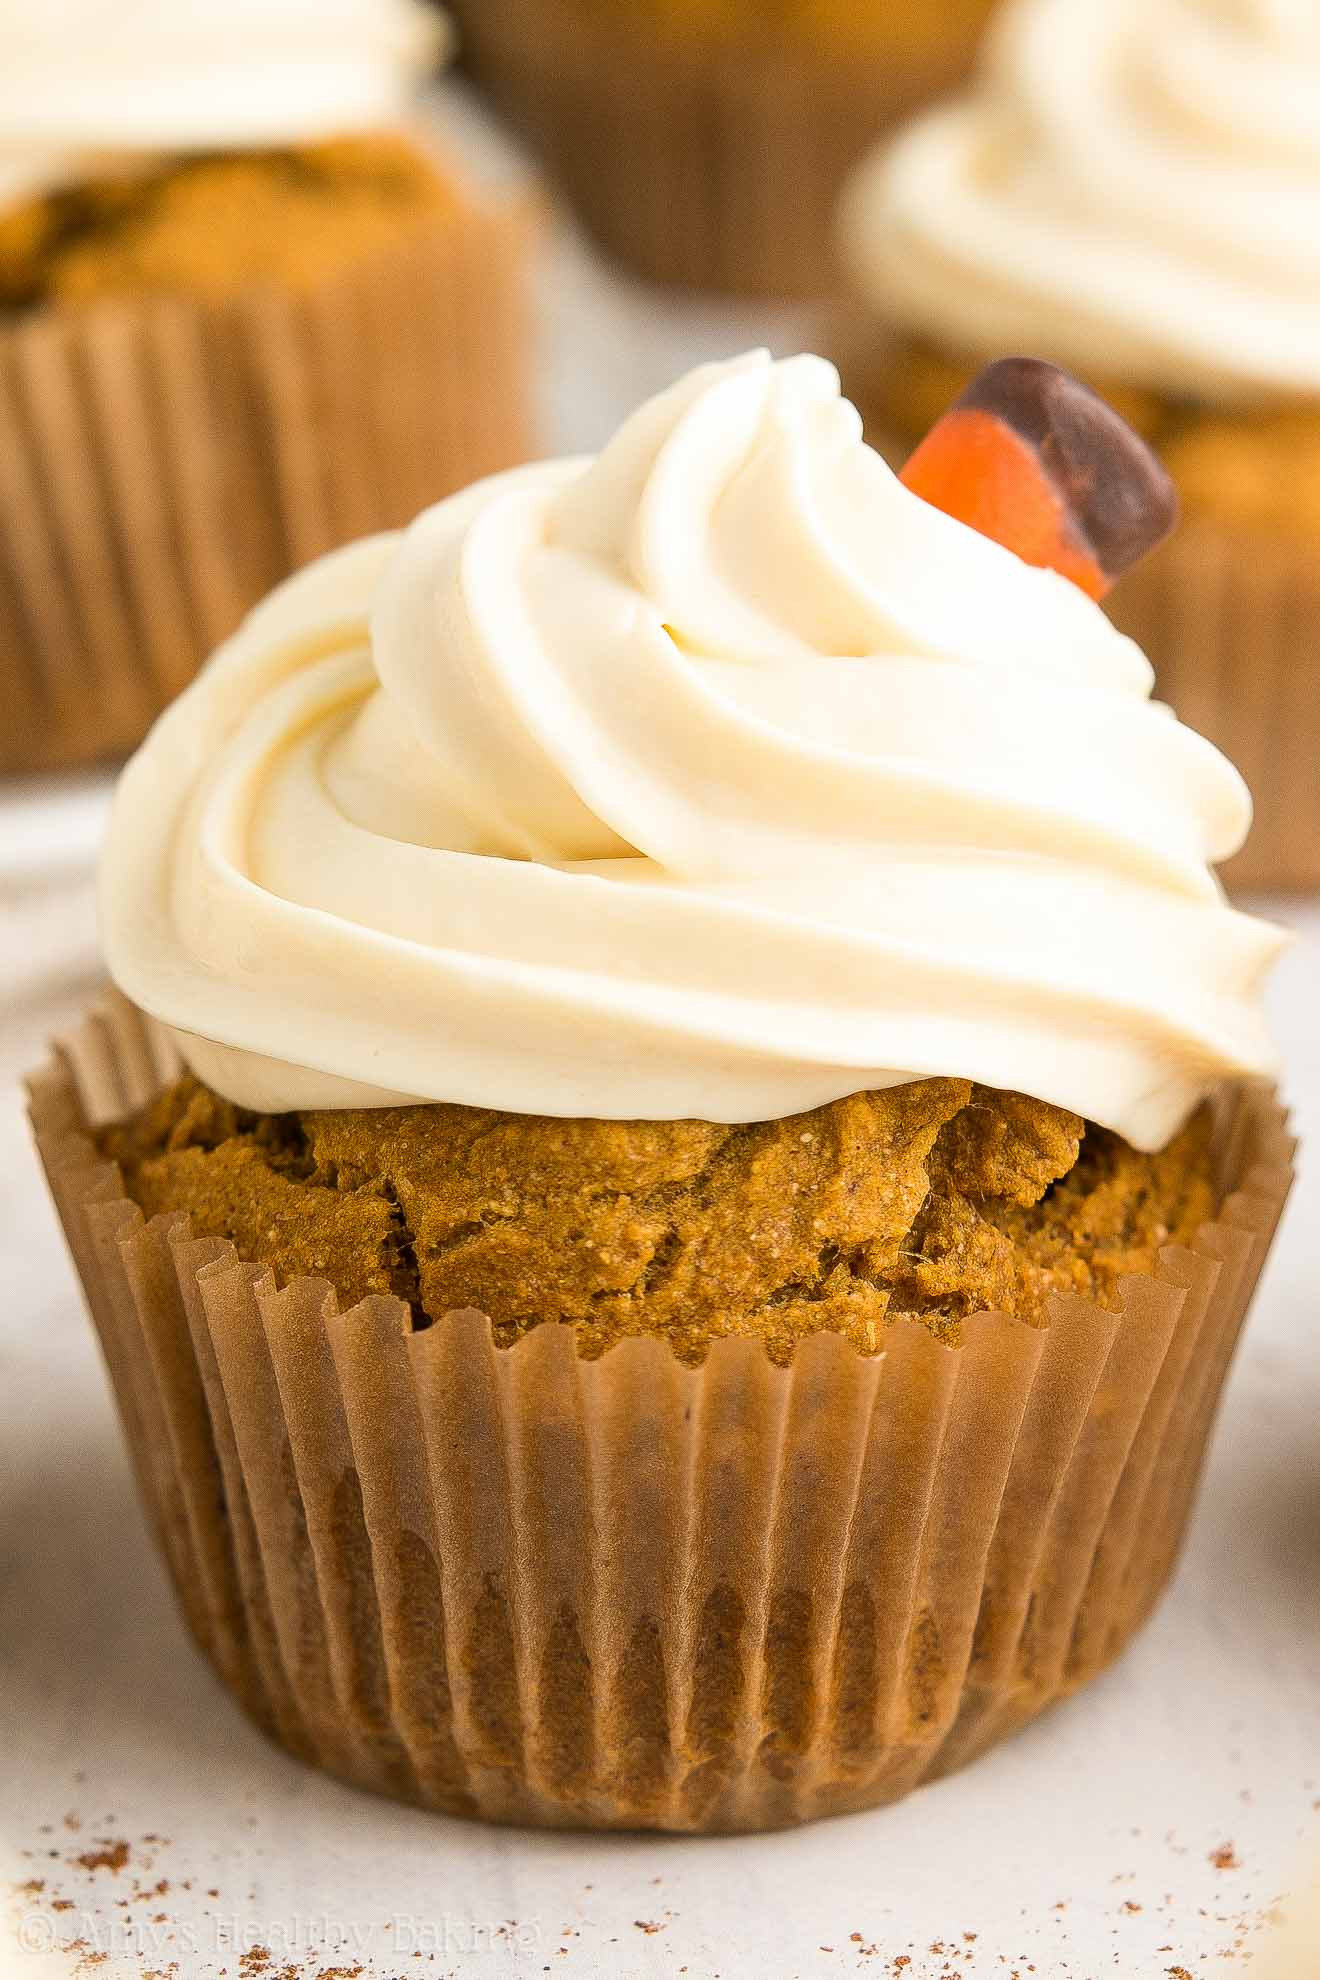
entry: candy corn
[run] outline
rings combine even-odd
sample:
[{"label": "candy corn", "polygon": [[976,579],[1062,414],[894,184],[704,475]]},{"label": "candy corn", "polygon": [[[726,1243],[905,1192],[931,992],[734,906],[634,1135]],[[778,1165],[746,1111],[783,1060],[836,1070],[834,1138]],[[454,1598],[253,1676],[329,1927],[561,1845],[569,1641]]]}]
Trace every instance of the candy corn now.
[{"label": "candy corn", "polygon": [[987,367],[920,444],[901,473],[905,485],[922,498],[1008,548],[1031,564],[1061,572],[1096,600],[1171,530],[1178,507],[1172,481],[1148,447],[1107,403],[1059,367],[1034,359],[1008,358]]}]

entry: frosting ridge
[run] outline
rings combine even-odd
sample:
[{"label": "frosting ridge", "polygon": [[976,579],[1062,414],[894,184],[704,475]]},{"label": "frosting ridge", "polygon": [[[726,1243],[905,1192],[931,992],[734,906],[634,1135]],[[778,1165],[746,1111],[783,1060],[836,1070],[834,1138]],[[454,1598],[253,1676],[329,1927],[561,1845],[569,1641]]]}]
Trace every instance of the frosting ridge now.
[{"label": "frosting ridge", "polygon": [[1227,400],[1320,390],[1320,240],[1314,222],[1320,191],[1320,10],[1305,0],[1012,0],[986,41],[978,81],[969,95],[927,114],[861,166],[842,202],[840,239],[857,283],[881,311],[957,350],[1037,349],[1066,364],[1158,388]]},{"label": "frosting ridge", "polygon": [[377,538],[320,560],[271,595],[160,721],[120,782],[103,871],[102,916],[110,969],[128,995],[173,1026],[194,1069],[236,1100],[262,1109],[440,1099],[541,1114],[748,1120],[793,1113],[859,1089],[956,1073],[1075,1108],[1147,1148],[1164,1142],[1216,1078],[1273,1065],[1258,994],[1280,932],[1228,908],[1210,868],[1246,836],[1250,800],[1231,765],[1151,699],[1150,665],[1082,594],[919,501],[868,447],[829,364],[754,356],[699,370],[634,415],[598,459],[517,468],[435,506],[398,538]]},{"label": "frosting ridge", "polygon": [[142,0],[43,0],[39,8],[0,0],[0,208],[83,179],[131,169],[160,154],[284,146],[395,123],[406,110],[412,91],[437,60],[446,36],[442,21],[422,0]]}]

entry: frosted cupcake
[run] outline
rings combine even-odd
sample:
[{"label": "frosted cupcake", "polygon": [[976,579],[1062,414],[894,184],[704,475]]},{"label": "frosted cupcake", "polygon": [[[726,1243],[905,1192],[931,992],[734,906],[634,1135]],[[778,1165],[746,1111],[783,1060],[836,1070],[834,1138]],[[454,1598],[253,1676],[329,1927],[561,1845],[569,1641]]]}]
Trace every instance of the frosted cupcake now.
[{"label": "frosted cupcake", "polygon": [[1228,1359],[1289,1181],[1259,992],[1280,934],[1228,907],[1209,869],[1245,835],[1250,801],[1227,762],[1150,699],[1150,667],[1078,587],[930,506],[871,452],[828,364],[753,357],[699,371],[639,411],[598,458],[516,469],[311,567],[270,597],[166,715],[121,779],[102,878],[106,952],[120,992],[34,1084],[36,1132],[116,1385],[146,1494],[196,1638],[249,1710],[283,1743],[347,1778],[435,1806],[504,1820],[700,1830],[766,1827],[879,1802],[959,1764],[1101,1669],[1151,1610],[1173,1561]]},{"label": "frosted cupcake", "polygon": [[612,0],[459,0],[456,9],[469,66],[532,138],[595,237],[623,263],[656,280],[780,296],[816,294],[832,286],[831,212],[844,176],[880,130],[962,77],[992,0],[886,0],[665,0],[647,0],[622,8]]},{"label": "frosted cupcake", "polygon": [[439,17],[415,0],[339,0],[327,9],[148,5],[122,20],[69,0],[0,25],[0,674],[6,709],[0,771],[65,765],[127,750],[247,609],[296,565],[368,530],[401,524],[424,503],[525,452],[521,290],[525,214],[474,193],[414,116],[419,86],[441,55]]},{"label": "frosted cupcake", "polygon": [[1320,630],[1320,253],[1314,221],[1320,194],[1320,14],[1279,0],[1015,0],[991,34],[973,94],[927,116],[862,168],[844,200],[841,234],[853,290],[867,318],[848,376],[878,437],[909,444],[984,358],[1007,346],[1032,351],[1081,371],[1159,445],[1183,495],[1186,529],[1118,592],[1114,616],[1151,651],[1163,695],[1240,763],[1258,799],[1257,830],[1228,875],[1239,884],[1320,885],[1320,704],[1313,661]]}]

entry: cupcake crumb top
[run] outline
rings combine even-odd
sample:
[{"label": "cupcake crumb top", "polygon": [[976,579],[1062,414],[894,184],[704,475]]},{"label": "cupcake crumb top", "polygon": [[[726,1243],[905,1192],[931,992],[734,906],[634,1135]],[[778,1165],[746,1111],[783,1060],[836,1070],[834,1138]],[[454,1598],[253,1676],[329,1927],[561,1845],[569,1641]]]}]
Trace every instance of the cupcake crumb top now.
[{"label": "cupcake crumb top", "polygon": [[[676,35],[709,41],[735,36],[821,46],[826,49],[923,59],[944,69],[954,67],[957,54],[970,43],[989,18],[994,0],[945,0],[935,9],[925,0],[892,0],[879,8],[870,0],[755,0],[650,0],[648,11],[658,26]],[[613,14],[613,0],[576,0],[581,12]]]},{"label": "cupcake crumb top", "polygon": [[116,293],[151,291],[223,298],[248,282],[271,278],[302,287],[399,228],[453,209],[456,193],[432,161],[407,138],[387,133],[346,137],[300,148],[179,158],[146,171],[65,188],[0,213],[0,308],[23,309],[48,301],[83,305]]},{"label": "cupcake crumb top", "polygon": [[462,1307],[486,1311],[503,1346],[546,1319],[571,1323],[587,1358],[631,1334],[656,1334],[694,1366],[721,1335],[760,1335],[773,1361],[787,1363],[798,1340],[821,1330],[840,1332],[863,1354],[879,1350],[888,1320],[909,1313],[954,1345],[964,1316],[991,1307],[1042,1324],[1050,1294],[1075,1293],[1112,1307],[1123,1274],[1149,1271],[1164,1243],[1189,1243],[1214,1210],[1209,1120],[1204,1108],[1161,1154],[1147,1155],[1060,1108],[956,1079],[926,1079],[841,1100],[805,1114],[752,1125],[552,1119],[445,1105],[274,1115],[246,1113],[185,1076],[133,1120],[102,1131],[101,1144],[146,1215],[188,1210],[195,1234],[230,1238],[243,1258],[270,1266],[281,1283],[303,1274],[331,1279],[346,1304],[376,1292],[402,1296],[420,1327]]}]

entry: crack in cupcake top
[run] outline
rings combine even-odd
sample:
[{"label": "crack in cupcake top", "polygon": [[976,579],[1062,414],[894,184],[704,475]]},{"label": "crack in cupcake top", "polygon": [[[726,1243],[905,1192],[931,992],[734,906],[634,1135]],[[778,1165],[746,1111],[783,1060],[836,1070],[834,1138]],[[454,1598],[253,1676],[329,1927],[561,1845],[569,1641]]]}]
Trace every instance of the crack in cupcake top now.
[{"label": "crack in cupcake top", "polygon": [[1218,753],[1150,699],[1150,666],[1066,580],[1028,565],[908,493],[869,448],[828,364],[756,356],[700,370],[638,412],[599,458],[520,468],[437,505],[399,539],[377,539],[321,561],[272,596],[163,719],[121,781],[104,870],[103,919],[111,971],[128,994],[176,1029],[193,1069],[229,1097],[261,1110],[446,1100],[541,1115],[746,1121],[795,1113],[853,1092],[943,1074],[1037,1095],[1153,1148],[1169,1138],[1216,1079],[1273,1065],[1258,997],[1280,933],[1227,907],[1209,866],[1241,844],[1250,816],[1242,781]]}]

